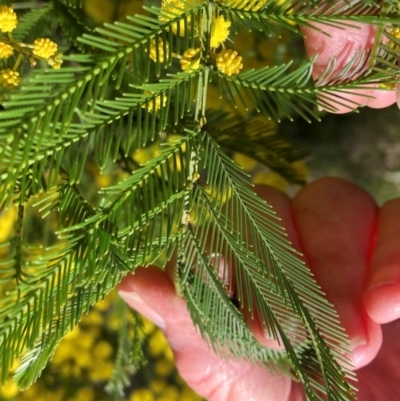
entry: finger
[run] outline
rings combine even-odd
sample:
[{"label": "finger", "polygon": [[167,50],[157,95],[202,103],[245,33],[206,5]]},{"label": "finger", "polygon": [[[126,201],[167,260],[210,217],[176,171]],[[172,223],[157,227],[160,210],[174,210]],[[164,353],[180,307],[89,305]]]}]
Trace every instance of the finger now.
[{"label": "finger", "polygon": [[292,203],[294,219],[301,245],[316,280],[325,292],[328,300],[334,305],[339,315],[341,322],[349,337],[352,353],[348,356],[354,367],[358,368],[370,362],[376,354],[381,344],[381,333],[380,326],[371,320],[364,308],[362,299],[366,281],[370,250],[376,222],[377,208],[372,198],[360,188],[344,180],[331,178],[324,178],[306,186],[295,198]]},{"label": "finger", "polygon": [[[335,76],[349,63],[354,59],[358,52],[371,49],[374,43],[376,30],[375,26],[351,22],[352,27],[338,28],[317,23],[313,24],[314,28],[305,27],[301,28],[305,36],[305,44],[308,55],[312,58],[317,57],[313,67],[313,77],[316,81],[325,70],[330,63],[335,62],[335,67],[330,76]],[[378,90],[375,84],[371,89],[356,90],[352,89],[347,91],[335,92],[319,97],[320,106],[328,111],[338,113],[345,113],[355,109],[359,106],[367,106],[375,108],[383,108],[395,103],[396,99],[395,91]]]},{"label": "finger", "polygon": [[371,364],[361,369],[357,373],[358,381],[357,386],[359,390],[357,394],[360,401],[378,401],[397,400],[400,393],[400,344],[399,340],[400,320],[398,320],[382,326],[383,336],[383,342],[378,354]]},{"label": "finger", "polygon": [[364,297],[364,303],[367,311],[372,319],[378,323],[385,323],[390,322],[400,317],[400,199],[396,199],[385,203],[379,213],[376,245],[372,259],[370,277],[368,283],[368,289]]},{"label": "finger", "polygon": [[291,390],[291,382],[289,378],[277,374],[273,375],[263,366],[235,360],[225,361],[216,356],[206,345],[192,323],[185,301],[177,296],[171,283],[164,272],[154,267],[138,268],[133,276],[129,275],[122,282],[119,287],[119,294],[128,304],[161,327],[173,351],[177,367],[181,375],[194,390],[209,401],[240,401],[244,400],[257,401],[263,400],[278,401],[287,401]]}]

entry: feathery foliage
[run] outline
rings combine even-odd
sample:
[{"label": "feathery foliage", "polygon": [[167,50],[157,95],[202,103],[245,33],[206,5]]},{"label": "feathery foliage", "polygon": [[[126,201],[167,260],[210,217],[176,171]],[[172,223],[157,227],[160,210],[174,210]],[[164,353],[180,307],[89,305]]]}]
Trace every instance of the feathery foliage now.
[{"label": "feathery foliage", "polygon": [[[236,108],[242,107],[276,122],[300,116],[308,121],[319,120],[317,104],[331,110],[343,103],[343,93],[373,85],[390,88],[399,78],[399,9],[396,1],[361,0],[354,2],[278,0],[166,0],[158,6],[144,6],[146,12],[97,28],[84,13],[81,0],[49,0],[28,11],[21,9],[18,28],[2,42],[13,45],[33,66],[32,54],[22,52],[20,43],[46,35],[59,44],[64,54],[61,69],[49,69],[44,62],[54,63],[50,56],[40,58],[35,69],[21,68],[22,81],[16,88],[2,90],[0,120],[0,210],[15,206],[19,210],[14,235],[0,247],[8,252],[0,264],[0,279],[4,288],[0,300],[0,377],[4,382],[15,359],[22,359],[15,378],[24,389],[37,379],[62,337],[75,326],[90,306],[110,292],[123,277],[138,266],[156,263],[162,267],[176,254],[176,287],[187,302],[193,321],[207,343],[224,358],[238,357],[277,366],[302,383],[308,400],[354,400],[354,392],[347,380],[353,377],[342,352],[348,345],[336,313],[289,242],[273,210],[253,192],[248,178],[232,160],[230,154],[238,150],[279,173],[291,183],[303,183],[305,179],[292,165],[306,153],[270,126],[209,107],[208,89],[217,85],[220,99]],[[377,25],[377,44],[371,52],[360,52],[338,73],[334,58],[316,82],[311,79],[314,60],[302,64],[290,62],[240,72],[242,63],[239,55],[229,52],[230,60],[221,58],[226,44],[211,47],[218,17],[234,32],[255,30],[266,36],[276,34],[282,28],[301,35],[299,26],[323,30],[323,24],[343,28],[360,23]],[[285,351],[270,351],[258,343],[247,325],[242,311],[246,308],[261,319],[264,330],[284,343]],[[126,357],[128,327],[123,326],[116,369],[109,390],[120,395],[127,380],[124,371],[130,362]],[[118,178],[108,187],[94,188],[87,171],[91,163],[102,171],[116,171]],[[156,142],[162,150],[141,165],[134,156],[150,148]],[[43,230],[32,241],[30,217],[34,213],[43,223]],[[14,70],[22,62],[14,57]]]}]

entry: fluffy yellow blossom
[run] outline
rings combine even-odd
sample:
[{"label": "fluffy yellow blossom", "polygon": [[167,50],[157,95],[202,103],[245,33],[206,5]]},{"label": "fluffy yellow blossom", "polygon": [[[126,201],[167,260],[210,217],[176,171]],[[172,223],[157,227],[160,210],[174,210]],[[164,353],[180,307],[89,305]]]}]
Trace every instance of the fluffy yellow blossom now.
[{"label": "fluffy yellow blossom", "polygon": [[33,46],[33,54],[39,57],[41,57],[45,59],[48,59],[56,54],[57,50],[57,44],[47,38],[39,38],[34,41]]},{"label": "fluffy yellow blossom", "polygon": [[149,56],[152,60],[157,61],[157,48],[158,50],[158,58],[159,62],[164,62],[164,60],[168,57],[169,47],[169,43],[165,41],[165,53],[164,50],[164,43],[163,39],[159,37],[158,40],[158,45],[156,45],[156,41],[155,39],[151,40],[150,47],[150,54]]},{"label": "fluffy yellow blossom", "polygon": [[149,350],[150,354],[154,357],[159,357],[164,355],[169,352],[170,348],[162,331],[157,329],[151,337],[149,343]]},{"label": "fluffy yellow blossom", "polygon": [[12,205],[5,211],[0,211],[0,228],[1,226],[0,235],[0,243],[5,242],[8,237],[9,236],[17,218],[17,211],[16,206]]},{"label": "fluffy yellow blossom", "polygon": [[195,49],[191,48],[188,49],[188,50],[184,52],[182,57],[180,60],[180,62],[182,70],[188,70],[186,69],[194,70],[198,69],[200,65],[200,59],[198,56],[195,60],[195,58],[199,53],[200,52],[200,48]]},{"label": "fluffy yellow blossom", "polygon": [[227,50],[225,49],[217,55],[216,65],[218,70],[225,74],[229,76],[238,74],[243,67],[242,61],[242,57],[237,55],[239,54],[233,50]]},{"label": "fluffy yellow blossom", "polygon": [[170,361],[166,359],[161,359],[157,361],[156,361],[154,365],[154,369],[156,373],[160,376],[167,376],[173,371],[174,367],[173,361]]},{"label": "fluffy yellow blossom", "polygon": [[180,395],[177,389],[178,388],[176,388],[172,386],[168,386],[163,390],[162,394],[159,395],[157,399],[159,401],[167,401],[176,400],[180,399]]},{"label": "fluffy yellow blossom", "polygon": [[[155,101],[151,100],[141,106],[143,108],[145,108],[149,110],[149,111],[153,111],[153,109],[156,111],[160,109],[161,107],[161,96],[157,96],[155,99]],[[166,105],[166,101],[167,101],[165,94],[163,97],[163,102],[162,106],[164,107]],[[145,90],[144,95],[148,95],[152,93],[148,91],[146,91]]]},{"label": "fluffy yellow blossom", "polygon": [[[176,18],[184,12],[187,7],[179,0],[163,0],[161,8],[163,12],[159,17],[160,21],[168,21],[172,19]],[[182,19],[179,23],[179,32],[180,36],[184,36],[185,32],[185,23]],[[171,28],[174,34],[177,34],[178,30],[178,23],[174,23]],[[187,21],[190,22],[190,19]]]},{"label": "fluffy yellow blossom", "polygon": [[167,381],[162,376],[160,377],[156,375],[156,377],[150,381],[149,386],[153,393],[158,394],[163,392],[163,391],[168,385]]},{"label": "fluffy yellow blossom", "polygon": [[213,30],[210,43],[211,48],[215,48],[217,47],[227,39],[229,35],[229,29],[231,25],[231,21],[226,21],[222,15],[221,15],[214,21]]},{"label": "fluffy yellow blossom", "polygon": [[60,69],[63,62],[62,57],[61,59],[61,54],[57,54],[53,56],[50,56],[48,59],[48,64],[54,69]]},{"label": "fluffy yellow blossom", "polygon": [[384,89],[393,90],[397,88],[397,83],[390,83],[382,82],[378,84],[378,86],[380,89]]},{"label": "fluffy yellow blossom", "polygon": [[75,401],[93,401],[95,398],[95,394],[93,389],[89,387],[85,387],[78,389],[75,395],[74,400]]},{"label": "fluffy yellow blossom", "polygon": [[155,399],[152,392],[148,389],[142,388],[141,389],[135,390],[131,395],[129,399],[131,401],[154,401]]},{"label": "fluffy yellow blossom", "polygon": [[113,352],[113,348],[112,348],[111,344],[106,341],[102,340],[98,341],[100,342],[97,342],[93,349],[93,352],[96,356],[98,358],[106,359],[112,356]]},{"label": "fluffy yellow blossom", "polygon": [[96,360],[96,363],[92,365],[88,371],[89,377],[91,380],[96,381],[103,381],[107,380],[111,377],[113,370],[114,366],[112,361],[108,361]]},{"label": "fluffy yellow blossom", "polygon": [[15,86],[15,87],[19,85],[20,81],[19,73],[10,69],[5,69],[0,71],[0,82],[5,88]]},{"label": "fluffy yellow blossom", "polygon": [[14,51],[13,47],[7,44],[0,42],[0,58],[7,58],[13,55]]},{"label": "fluffy yellow blossom", "polygon": [[398,39],[400,39],[400,28],[398,27],[393,28],[390,32],[390,34],[397,38]]},{"label": "fluffy yellow blossom", "polygon": [[1,6],[0,11],[0,31],[3,32],[10,32],[14,30],[18,23],[17,16],[13,9],[10,7],[5,6]]},{"label": "fluffy yellow blossom", "polygon": [[13,382],[11,378],[9,378],[4,385],[0,385],[0,398],[11,399],[15,397],[19,392],[19,389],[17,385]]}]

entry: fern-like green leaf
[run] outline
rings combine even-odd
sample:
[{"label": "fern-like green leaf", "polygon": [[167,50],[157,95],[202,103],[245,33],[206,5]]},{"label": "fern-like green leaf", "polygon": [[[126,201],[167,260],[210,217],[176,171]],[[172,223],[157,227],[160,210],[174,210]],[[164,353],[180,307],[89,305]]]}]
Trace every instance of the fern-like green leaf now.
[{"label": "fern-like green leaf", "polygon": [[[333,399],[338,391],[344,399],[351,399],[351,387],[343,382],[345,377],[353,374],[337,365],[336,359],[346,362],[341,353],[348,342],[343,334],[336,330],[338,319],[336,314],[329,305],[308,271],[284,237],[284,232],[277,223],[273,212],[266,204],[247,188],[245,178],[235,164],[224,155],[211,137],[203,131],[202,145],[204,159],[199,162],[208,171],[207,182],[211,189],[207,190],[196,184],[191,204],[193,216],[202,216],[201,220],[189,224],[185,237],[186,251],[177,266],[181,280],[179,287],[186,288],[184,292],[193,306],[190,310],[196,324],[210,344],[219,343],[213,347],[216,351],[233,350],[232,341],[245,333],[232,318],[233,309],[222,285],[228,276],[228,291],[235,288],[239,306],[258,314],[265,330],[285,345],[288,360],[296,372],[300,372],[298,378],[303,384],[306,394],[311,399],[320,399],[320,381],[324,378],[326,387],[322,391]],[[316,350],[318,371],[309,376],[302,368],[297,348],[311,345]],[[210,260],[210,255],[223,255],[224,264],[221,273],[212,273],[213,265]],[[222,320],[216,328],[210,322],[210,316],[216,307]],[[249,356],[261,356],[255,351],[246,351]],[[305,327],[307,333],[298,330]],[[242,352],[239,347],[235,353]],[[216,266],[220,265],[217,258]]]}]

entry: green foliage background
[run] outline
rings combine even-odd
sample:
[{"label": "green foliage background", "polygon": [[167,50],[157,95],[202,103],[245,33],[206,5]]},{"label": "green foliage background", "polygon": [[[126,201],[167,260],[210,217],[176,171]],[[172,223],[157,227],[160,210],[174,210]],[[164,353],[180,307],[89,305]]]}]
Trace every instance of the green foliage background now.
[{"label": "green foliage background", "polygon": [[[0,318],[1,379],[6,381],[16,360],[21,360],[14,377],[21,388],[28,388],[41,374],[61,339],[79,322],[90,307],[108,294],[127,272],[133,272],[136,266],[157,263],[161,268],[173,253],[177,252],[176,285],[204,339],[223,357],[235,356],[262,363],[272,362],[302,383],[308,399],[350,400],[354,397],[347,380],[352,374],[337,363],[348,341],[338,329],[338,317],[287,240],[273,211],[251,191],[249,178],[231,158],[239,150],[293,184],[305,183],[305,177],[294,163],[304,157],[303,147],[293,144],[292,136],[276,130],[276,123],[301,118],[307,121],[318,120],[317,99],[328,108],[327,97],[334,91],[336,102],[341,103],[341,92],[373,84],[389,87],[398,80],[398,38],[390,33],[398,21],[397,1],[386,1],[382,4],[365,0],[341,6],[324,1],[257,1],[217,2],[183,1],[173,10],[174,17],[150,2],[144,13],[97,28],[79,1],[55,0],[32,5],[31,9],[12,3],[20,17],[15,39],[26,41],[48,36],[58,43],[65,57],[61,70],[49,70],[44,64],[32,69],[26,63],[21,66],[22,86],[2,93],[0,120],[0,206],[4,213],[16,205],[15,228],[2,244]],[[318,21],[344,27],[350,20],[378,25],[377,45],[372,54],[360,52],[338,77],[328,66],[323,84],[311,80],[312,63],[300,57],[295,38],[301,38],[298,26]],[[209,44],[215,18],[220,15],[231,21],[232,44],[225,44],[235,49],[235,33],[254,31],[254,47],[243,55],[257,67],[229,77],[216,68]],[[108,388],[115,397],[121,397],[131,369],[141,360],[137,319],[132,322],[123,306],[118,307],[122,324],[115,366]],[[264,328],[284,342],[285,352],[270,351],[260,346],[249,330],[240,311],[230,299],[223,280],[235,264],[236,300],[241,307],[252,299],[250,309],[259,311]],[[194,46],[201,49],[200,68],[182,72],[175,56]],[[265,40],[278,47],[282,32],[289,32],[287,49],[265,64]],[[164,42],[162,61],[159,53],[155,62],[149,58],[151,40]],[[220,276],[213,267],[210,254],[224,255],[224,270]],[[124,349],[133,349],[130,360],[123,360]],[[173,33],[175,27],[185,27],[182,37]],[[120,9],[115,6],[111,20],[118,20]],[[217,90],[220,103],[207,95]],[[107,180],[92,181],[100,172]],[[238,227],[238,223],[249,228],[244,234]],[[157,153],[151,152],[154,145],[160,145]],[[253,119],[256,114],[269,121]],[[382,43],[385,36],[391,45]]]}]

